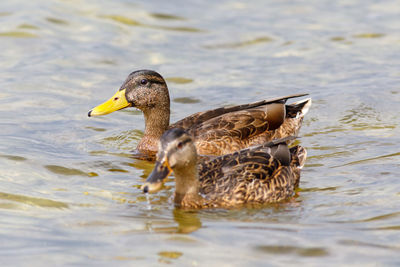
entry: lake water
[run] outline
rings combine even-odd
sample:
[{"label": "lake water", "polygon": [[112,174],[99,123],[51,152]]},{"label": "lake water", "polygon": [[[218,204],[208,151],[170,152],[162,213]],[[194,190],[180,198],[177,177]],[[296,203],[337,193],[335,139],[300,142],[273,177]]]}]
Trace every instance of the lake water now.
[{"label": "lake water", "polygon": [[[16,1],[0,2],[0,261],[3,266],[58,266],[62,265],[131,266],[161,266],[169,263],[184,266],[282,266],[293,265],[316,266],[357,265],[363,266],[400,265],[400,118],[400,5],[398,1],[353,0],[349,1],[229,1],[82,1]],[[88,118],[87,111],[112,96],[130,72],[142,68],[155,69],[167,79],[172,101],[172,122],[201,110],[297,93],[309,93],[313,99],[313,105],[304,122],[299,143],[307,148],[309,157],[303,171],[298,195],[287,202],[258,208],[216,209],[187,212],[174,208],[170,200],[174,184],[172,176],[162,192],[147,197],[139,190],[154,164],[131,158],[130,153],[144,132],[144,118],[139,111],[128,109],[102,117]]]}]

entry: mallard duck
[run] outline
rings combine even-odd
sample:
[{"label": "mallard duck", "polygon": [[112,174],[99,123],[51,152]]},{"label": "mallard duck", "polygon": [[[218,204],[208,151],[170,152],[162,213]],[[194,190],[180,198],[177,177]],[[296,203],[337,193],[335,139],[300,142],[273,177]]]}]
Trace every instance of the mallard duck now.
[{"label": "mallard duck", "polygon": [[145,193],[158,191],[161,187],[163,180],[173,172],[175,176],[175,188],[174,201],[177,206],[185,208],[232,207],[245,204],[271,203],[281,201],[293,196],[295,189],[299,185],[300,171],[306,160],[306,149],[300,146],[296,146],[289,149],[286,143],[291,137],[275,140],[265,144],[245,149],[229,154],[212,158],[199,162],[194,140],[191,135],[181,128],[173,128],[165,132],[161,137],[155,166],[142,188]]},{"label": "mallard duck", "polygon": [[170,102],[169,93],[166,82],[159,73],[149,70],[140,70],[131,73],[114,96],[102,104],[89,111],[88,117],[103,115],[128,107],[134,107],[139,109],[144,113],[145,123],[144,135],[137,145],[137,151],[142,154],[156,155],[157,145],[162,134],[168,129],[178,127],[186,129],[194,138],[195,145],[199,154],[206,155],[224,155],[250,146],[264,143],[271,140],[291,135],[297,135],[303,119],[311,104],[310,98],[292,104],[284,105],[288,99],[308,95],[302,94],[291,95],[232,107],[224,107],[202,112],[196,113],[170,125]]}]

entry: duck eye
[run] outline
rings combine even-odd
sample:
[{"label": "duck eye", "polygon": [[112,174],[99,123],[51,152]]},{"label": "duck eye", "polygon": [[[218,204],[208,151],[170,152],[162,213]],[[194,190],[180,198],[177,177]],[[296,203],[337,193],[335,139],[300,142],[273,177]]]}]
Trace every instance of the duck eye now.
[{"label": "duck eye", "polygon": [[179,149],[182,149],[183,145],[182,141],[181,143],[180,141],[177,145],[178,150]]},{"label": "duck eye", "polygon": [[146,85],[148,82],[148,80],[146,79],[142,79],[140,83],[143,85]]}]

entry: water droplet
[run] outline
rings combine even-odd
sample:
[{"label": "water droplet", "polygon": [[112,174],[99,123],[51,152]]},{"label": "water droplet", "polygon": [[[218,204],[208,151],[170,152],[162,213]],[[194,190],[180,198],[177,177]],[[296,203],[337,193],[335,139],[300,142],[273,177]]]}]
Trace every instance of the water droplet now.
[{"label": "water droplet", "polygon": [[151,210],[152,209],[150,201],[149,193],[145,193],[147,204],[147,210]]}]

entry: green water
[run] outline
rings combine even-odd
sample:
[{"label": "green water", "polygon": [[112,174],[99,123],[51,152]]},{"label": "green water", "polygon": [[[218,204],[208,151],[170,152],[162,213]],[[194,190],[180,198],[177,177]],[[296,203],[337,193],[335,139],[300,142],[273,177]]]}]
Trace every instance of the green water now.
[{"label": "green water", "polygon": [[[37,1],[1,1],[0,6],[0,251],[0,263],[4,266],[58,266],[62,265],[131,266],[161,266],[170,263],[182,266],[276,266],[298,265],[311,266],[356,265],[365,266],[400,265],[400,239],[400,130],[400,6],[398,1],[219,1]],[[259,208],[216,209],[187,212],[174,209],[170,199],[173,192],[173,177],[168,181],[164,190],[149,197],[149,203],[139,188],[152,169],[153,164],[131,158],[130,153],[143,133],[144,121],[141,113],[131,109],[96,118],[87,118],[88,110],[112,96],[130,72],[142,68],[155,69],[167,79],[172,101],[172,122],[201,110],[303,92],[311,93],[313,105],[304,122],[299,142],[307,148],[309,157],[302,173],[299,195],[288,202]]]}]

